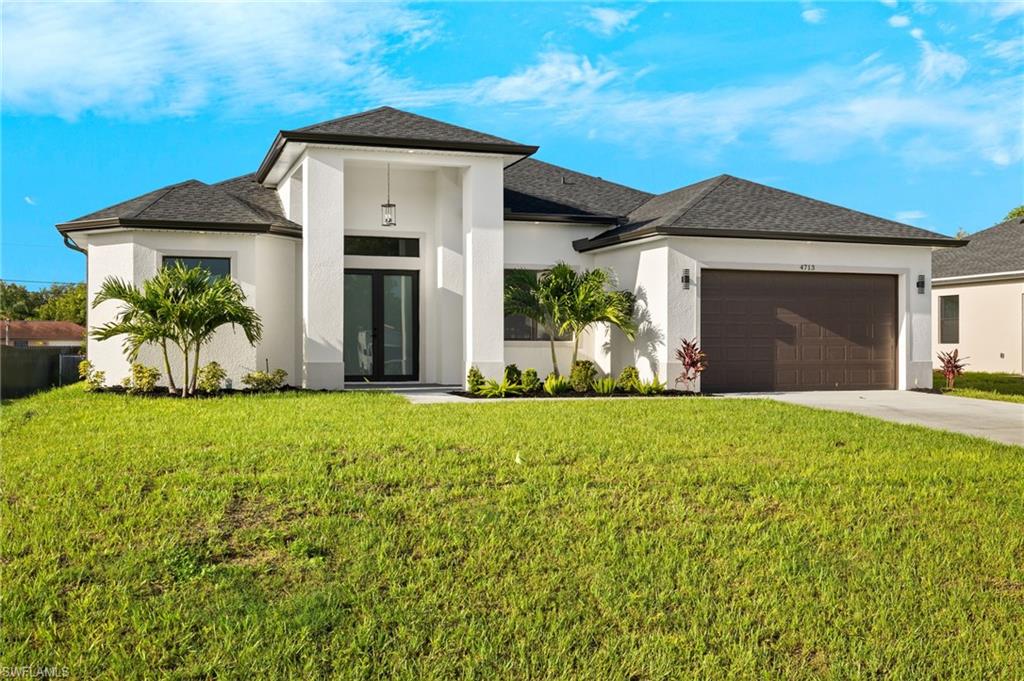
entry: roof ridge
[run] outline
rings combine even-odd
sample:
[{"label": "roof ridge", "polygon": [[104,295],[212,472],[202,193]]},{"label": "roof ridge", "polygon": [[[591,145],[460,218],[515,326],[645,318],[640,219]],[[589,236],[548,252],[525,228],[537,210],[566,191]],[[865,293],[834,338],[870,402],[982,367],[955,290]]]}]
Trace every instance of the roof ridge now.
[{"label": "roof ridge", "polygon": [[143,212],[150,209],[158,202],[164,198],[173,191],[187,184],[194,182],[201,184],[204,184],[194,178],[167,186],[162,192],[151,201],[144,206],[137,210],[132,215],[124,217],[140,218]]},{"label": "roof ridge", "polygon": [[586,177],[633,191],[644,194],[650,197],[656,196],[655,194],[638,188],[588,173],[552,163],[532,157],[530,157],[530,161],[546,165],[578,175]]},{"label": "roof ridge", "polygon": [[711,184],[699,191],[697,196],[686,204],[672,219],[672,224],[681,218],[697,205],[701,203],[705,198],[719,188],[724,182],[733,176],[722,174],[713,178],[710,178]]}]

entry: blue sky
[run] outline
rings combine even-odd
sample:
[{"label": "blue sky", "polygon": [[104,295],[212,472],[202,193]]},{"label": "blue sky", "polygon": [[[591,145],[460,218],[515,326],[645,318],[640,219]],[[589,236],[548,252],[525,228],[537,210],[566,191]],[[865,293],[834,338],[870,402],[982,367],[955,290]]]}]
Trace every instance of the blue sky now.
[{"label": "blue sky", "polygon": [[84,278],[84,257],[64,248],[53,224],[189,177],[212,182],[255,170],[277,131],[387,104],[539,146],[538,158],[658,193],[724,172],[948,234],[990,226],[1024,198],[1024,3],[935,3],[886,1],[861,3],[439,4],[388,5],[276,4],[3,4],[2,171],[2,278],[15,280],[76,281]]}]

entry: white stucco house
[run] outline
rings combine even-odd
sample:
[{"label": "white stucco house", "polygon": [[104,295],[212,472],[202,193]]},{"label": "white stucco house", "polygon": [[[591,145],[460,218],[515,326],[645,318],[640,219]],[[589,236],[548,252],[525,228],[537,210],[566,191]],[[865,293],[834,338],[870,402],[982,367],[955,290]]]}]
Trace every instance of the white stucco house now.
[{"label": "white stucco house", "polygon": [[936,251],[933,257],[933,355],[956,348],[962,356],[967,356],[968,371],[1024,373],[1024,218],[1014,218],[971,235],[968,247]]},{"label": "white stucco house", "polygon": [[[265,367],[286,369],[291,383],[314,389],[337,389],[362,381],[462,384],[471,365],[496,378],[508,363],[550,371],[548,343],[529,321],[504,316],[503,272],[516,268],[541,270],[561,260],[580,268],[606,267],[637,297],[641,331],[635,343],[604,327],[582,339],[581,354],[612,374],[629,365],[671,384],[679,369],[673,355],[680,338],[699,338],[710,359],[703,390],[902,389],[931,385],[932,324],[930,286],[933,249],[964,244],[927,231],[723,174],[658,196],[531,158],[538,148],[386,107],[277,134],[256,173],[213,184],[192,180],[158,190],[57,226],[68,245],[86,252],[89,295],[110,275],[140,283],[171,259],[202,262],[215,273],[235,277],[264,322],[264,339],[251,348],[241,334],[223,328],[203,359],[220,361],[236,384],[243,372]],[[114,382],[129,369],[118,342],[89,341],[88,356]],[[117,304],[107,303],[90,312],[90,327],[111,320]],[[558,341],[564,369],[571,343]],[[142,361],[161,367],[155,351]]]}]

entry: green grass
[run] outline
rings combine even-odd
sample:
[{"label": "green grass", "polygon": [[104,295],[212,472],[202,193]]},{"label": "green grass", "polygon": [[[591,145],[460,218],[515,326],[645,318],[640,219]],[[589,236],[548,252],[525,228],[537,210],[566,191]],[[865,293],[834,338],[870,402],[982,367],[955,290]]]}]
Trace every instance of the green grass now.
[{"label": "green grass", "polygon": [[[955,389],[945,393],[957,396],[1013,402],[1024,403],[1024,377],[1016,374],[1002,373],[972,372],[966,372],[956,379]],[[933,385],[935,389],[945,390],[945,379],[940,371],[934,371],[933,376]]]},{"label": "green grass", "polygon": [[952,434],[759,400],[703,399],[546,401],[414,406],[391,394],[283,394],[186,401],[85,394],[77,385],[18,401],[2,411],[2,666],[66,666],[72,677],[462,678],[1013,678],[1024,665],[1024,450]]}]

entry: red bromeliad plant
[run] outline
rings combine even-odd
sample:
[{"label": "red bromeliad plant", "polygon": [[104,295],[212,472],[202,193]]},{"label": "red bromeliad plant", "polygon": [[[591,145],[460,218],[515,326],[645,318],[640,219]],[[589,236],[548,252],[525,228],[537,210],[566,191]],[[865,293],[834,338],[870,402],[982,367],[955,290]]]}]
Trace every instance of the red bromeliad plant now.
[{"label": "red bromeliad plant", "polygon": [[696,338],[691,340],[681,339],[682,346],[676,350],[675,355],[682,365],[683,371],[676,380],[676,384],[685,383],[691,390],[702,372],[706,369],[706,355],[700,348]]},{"label": "red bromeliad plant", "polygon": [[953,391],[956,378],[963,374],[967,365],[964,358],[960,358],[958,354],[958,349],[955,349],[951,352],[940,352],[937,356],[941,364],[941,370],[946,380],[946,388]]}]

